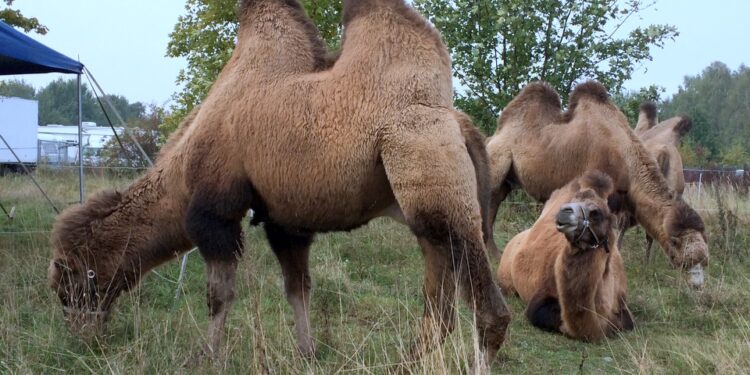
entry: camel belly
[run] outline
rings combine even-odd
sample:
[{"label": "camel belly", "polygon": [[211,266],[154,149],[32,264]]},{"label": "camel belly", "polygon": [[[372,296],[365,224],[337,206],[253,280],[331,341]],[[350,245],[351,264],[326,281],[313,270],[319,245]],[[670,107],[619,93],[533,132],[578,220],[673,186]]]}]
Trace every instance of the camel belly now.
[{"label": "camel belly", "polygon": [[323,231],[350,230],[366,223],[392,205],[395,200],[382,165],[376,159],[354,158],[327,158],[330,162],[322,161],[318,158],[311,156],[308,163],[293,163],[278,161],[283,167],[269,170],[258,168],[251,173],[251,181],[267,214],[269,220],[283,226],[309,231]]}]

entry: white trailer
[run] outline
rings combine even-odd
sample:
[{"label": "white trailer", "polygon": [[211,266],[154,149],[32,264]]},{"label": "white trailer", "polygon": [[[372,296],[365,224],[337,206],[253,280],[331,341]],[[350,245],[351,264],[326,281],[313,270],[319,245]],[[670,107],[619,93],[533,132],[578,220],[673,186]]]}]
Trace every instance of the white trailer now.
[{"label": "white trailer", "polygon": [[[74,125],[61,125],[53,124],[38,127],[39,151],[39,162],[50,164],[78,164],[78,127]],[[84,154],[84,165],[97,165],[100,161],[100,155],[103,148],[114,136],[112,128],[108,127],[101,127],[92,122],[82,122],[82,138]],[[123,127],[114,127],[117,134],[121,136],[125,133]]]},{"label": "white trailer", "polygon": [[[30,100],[13,97],[0,97],[0,134],[6,141],[19,158],[22,163],[32,166],[37,163],[37,156],[38,102],[35,100]],[[8,169],[13,170],[21,170],[18,160],[4,143],[0,142],[0,171]]]}]

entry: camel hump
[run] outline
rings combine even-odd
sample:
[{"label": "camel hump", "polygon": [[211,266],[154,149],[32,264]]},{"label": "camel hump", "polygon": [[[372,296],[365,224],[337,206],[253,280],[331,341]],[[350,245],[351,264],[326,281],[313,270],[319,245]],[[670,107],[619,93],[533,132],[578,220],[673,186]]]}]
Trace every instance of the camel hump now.
[{"label": "camel hump", "polygon": [[552,87],[551,85],[543,81],[537,81],[529,84],[525,87],[517,97],[519,100],[526,101],[531,101],[553,107],[559,110],[561,107],[561,103],[560,98],[556,91]]},{"label": "camel hump", "polygon": [[679,134],[680,137],[684,137],[692,128],[692,123],[691,119],[687,116],[682,115],[680,119],[676,126],[673,129],[675,133]]},{"label": "camel hump", "polygon": [[385,5],[402,7],[407,8],[407,7],[403,0],[344,0],[343,3],[342,20],[342,24],[346,25],[353,20],[360,17],[365,16],[381,6]]},{"label": "camel hump", "polygon": [[644,114],[648,122],[649,128],[653,127],[656,123],[657,113],[657,107],[655,103],[651,101],[646,101],[641,104],[639,108],[641,113]]},{"label": "camel hump", "polygon": [[254,6],[258,4],[269,3],[274,3],[285,4],[291,8],[300,10],[304,10],[298,0],[241,0],[237,9],[238,15],[241,16],[245,14],[250,9]]},{"label": "camel hump", "polygon": [[526,113],[538,113],[537,121],[529,122],[525,121],[521,121],[522,126],[545,126],[550,122],[555,120],[560,115],[561,107],[561,101],[559,96],[555,90],[547,83],[543,81],[536,81],[527,85],[502,111],[497,123],[497,129],[501,129],[506,121],[515,121],[519,119]]},{"label": "camel hump", "polygon": [[609,103],[609,94],[605,86],[598,82],[593,80],[589,80],[576,86],[570,96],[570,107],[571,109],[575,108],[581,99],[588,99],[603,104]]}]

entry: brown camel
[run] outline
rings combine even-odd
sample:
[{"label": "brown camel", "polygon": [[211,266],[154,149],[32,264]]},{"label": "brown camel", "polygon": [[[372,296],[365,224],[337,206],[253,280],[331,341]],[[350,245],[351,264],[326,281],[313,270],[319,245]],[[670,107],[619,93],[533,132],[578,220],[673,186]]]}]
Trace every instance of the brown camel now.
[{"label": "brown camel", "polygon": [[[657,108],[653,102],[644,102],[640,107],[639,119],[634,131],[641,140],[644,146],[656,161],[662,174],[666,178],[668,187],[678,196],[682,196],[685,188],[685,183],[682,160],[678,148],[682,139],[692,128],[691,120],[686,116],[676,116],[657,124]],[[653,238],[646,234],[646,250],[645,263],[650,262]],[[637,224],[634,219],[629,218],[623,221],[623,228],[620,238],[620,245],[627,229]]]},{"label": "brown camel", "polygon": [[633,319],[626,305],[627,281],[623,261],[617,246],[617,219],[609,206],[616,196],[612,181],[606,174],[598,171],[590,171],[553,193],[545,205],[541,216],[531,228],[517,235],[509,241],[503,252],[497,275],[501,286],[506,293],[514,291],[528,304],[526,316],[533,325],[544,330],[561,332],[573,338],[588,341],[598,341],[618,331],[633,329]]},{"label": "brown camel", "polygon": [[[520,187],[537,200],[546,201],[554,190],[563,186],[586,170],[600,170],[612,178],[616,191],[624,197],[627,208],[648,233],[660,243],[673,266],[689,270],[690,281],[695,288],[703,286],[703,268],[708,263],[708,252],[702,218],[681,199],[672,193],[653,159],[628,125],[625,116],[609,99],[606,89],[599,83],[591,81],[578,85],[572,93],[568,111],[562,112],[559,96],[548,84],[539,82],[528,85],[504,110],[498,122],[498,128],[487,144],[491,167],[492,200],[490,214],[491,221],[495,219],[499,205],[513,188]],[[489,231],[488,248],[495,254],[499,254]]]},{"label": "brown camel", "polygon": [[316,30],[296,0],[244,0],[239,7],[240,26],[237,46],[206,99],[170,140],[154,166],[124,192],[104,192],[62,213],[55,224],[49,279],[63,303],[66,318],[76,330],[100,328],[118,294],[135,286],[143,274],[196,245],[207,264],[209,324],[205,354],[213,354],[221,342],[226,316],[234,298],[235,273],[244,243],[240,223],[249,208],[255,212],[253,223],[263,223],[270,245],[280,264],[288,300],[294,311],[298,349],[307,356],[314,352],[309,317],[311,283],[307,261],[314,233],[354,229],[384,214],[403,218],[417,238],[426,260],[424,287],[426,303],[421,334],[411,353],[415,359],[444,339],[454,326],[454,297],[456,283],[474,311],[485,359],[491,361],[504,340],[510,316],[485,255],[482,221],[486,183],[489,174],[483,140],[465,116],[454,109],[450,57],[436,29],[401,0],[344,0],[344,42],[339,59],[327,70],[327,54]]}]

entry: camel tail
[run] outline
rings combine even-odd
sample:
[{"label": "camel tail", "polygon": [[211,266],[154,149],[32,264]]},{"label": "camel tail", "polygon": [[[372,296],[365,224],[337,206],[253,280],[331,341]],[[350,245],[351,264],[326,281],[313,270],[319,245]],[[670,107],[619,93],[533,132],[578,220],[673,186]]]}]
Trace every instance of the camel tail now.
[{"label": "camel tail", "polygon": [[456,111],[456,119],[458,120],[465,143],[476,174],[478,199],[480,206],[480,211],[482,219],[483,240],[486,242],[490,233],[492,224],[489,217],[489,210],[491,199],[491,186],[490,181],[489,158],[484,142],[485,138],[477,128],[473,124],[469,116],[461,112]]}]

